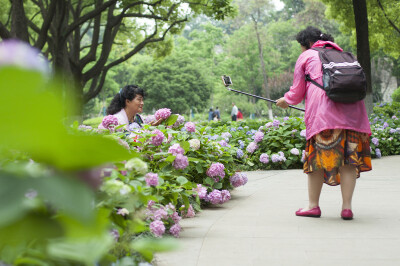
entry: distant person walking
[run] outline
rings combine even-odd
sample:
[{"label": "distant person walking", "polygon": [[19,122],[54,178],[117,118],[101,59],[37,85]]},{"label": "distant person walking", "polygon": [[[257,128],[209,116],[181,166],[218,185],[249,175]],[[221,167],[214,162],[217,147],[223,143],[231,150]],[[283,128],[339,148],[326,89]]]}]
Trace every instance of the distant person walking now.
[{"label": "distant person walking", "polygon": [[324,182],[332,186],[341,185],[342,199],[342,206],[341,217],[346,220],[353,219],[352,204],[352,198],[357,179],[361,172],[372,170],[369,142],[371,131],[367,113],[363,100],[352,103],[341,103],[332,101],[323,90],[305,79],[307,73],[317,83],[322,84],[322,72],[319,52],[309,48],[320,47],[330,47],[329,49],[343,50],[334,42],[332,35],[324,34],[318,29],[314,27],[308,27],[295,36],[303,51],[298,58],[295,67],[293,84],[288,92],[276,102],[278,107],[287,108],[288,104],[295,105],[305,99],[306,148],[304,154],[304,173],[308,174],[308,183],[309,205],[297,211],[296,216],[321,217],[319,202],[321,190]]},{"label": "distant person walking", "polygon": [[243,120],[243,114],[240,109],[238,109],[237,120]]},{"label": "distant person walking", "polygon": [[236,103],[232,103],[232,108],[231,115],[232,121],[237,121],[238,109],[238,107],[234,104]]},{"label": "distant person walking", "polygon": [[209,109],[208,117],[208,121],[209,121],[213,120],[214,113],[212,108]]},{"label": "distant person walking", "polygon": [[218,107],[216,107],[216,110],[214,112],[214,118],[217,118],[218,122],[220,119],[220,112]]}]

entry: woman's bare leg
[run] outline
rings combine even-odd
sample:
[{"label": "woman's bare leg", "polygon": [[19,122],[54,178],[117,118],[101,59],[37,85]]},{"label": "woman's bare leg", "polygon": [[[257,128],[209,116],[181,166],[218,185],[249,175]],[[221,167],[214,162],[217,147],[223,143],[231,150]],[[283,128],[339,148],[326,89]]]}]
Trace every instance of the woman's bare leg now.
[{"label": "woman's bare leg", "polygon": [[351,165],[345,165],[339,168],[341,179],[341,189],[343,202],[342,207],[342,209],[352,209],[352,198],[356,183],[356,170],[355,166]]},{"label": "woman's bare leg", "polygon": [[[323,175],[323,170],[319,170],[308,174],[308,186],[309,200],[309,204],[308,209],[310,209],[314,208],[318,206],[319,206],[319,200],[324,180]],[[303,209],[306,210],[308,210],[307,209]]]}]

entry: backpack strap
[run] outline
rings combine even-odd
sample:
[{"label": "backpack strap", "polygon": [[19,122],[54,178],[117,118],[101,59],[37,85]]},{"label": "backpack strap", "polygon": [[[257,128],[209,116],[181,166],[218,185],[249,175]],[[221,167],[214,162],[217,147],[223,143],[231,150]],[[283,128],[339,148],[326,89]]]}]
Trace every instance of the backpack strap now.
[{"label": "backpack strap", "polygon": [[316,86],[322,89],[323,89],[325,88],[314,80],[311,79],[309,74],[308,74],[306,75],[305,76],[305,80],[310,82]]}]

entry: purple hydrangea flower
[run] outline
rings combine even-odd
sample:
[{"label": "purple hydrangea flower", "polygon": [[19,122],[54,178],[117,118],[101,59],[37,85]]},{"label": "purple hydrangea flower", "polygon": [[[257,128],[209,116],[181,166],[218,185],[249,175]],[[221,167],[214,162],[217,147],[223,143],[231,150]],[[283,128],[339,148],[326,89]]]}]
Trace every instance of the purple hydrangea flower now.
[{"label": "purple hydrangea flower", "polygon": [[264,137],[264,133],[260,131],[259,131],[255,133],[254,138],[254,142],[257,143],[261,141],[262,141],[263,137]]},{"label": "purple hydrangea flower", "polygon": [[155,202],[153,200],[149,200],[147,206],[148,209],[150,209],[154,206]]},{"label": "purple hydrangea flower", "polygon": [[261,162],[265,164],[268,164],[269,160],[269,158],[268,154],[264,153],[262,154],[261,154],[259,159],[260,161]]},{"label": "purple hydrangea flower", "polygon": [[207,197],[207,188],[203,187],[201,184],[197,184],[197,188],[195,189],[193,189],[197,192],[197,196],[198,195],[200,199],[206,199]]},{"label": "purple hydrangea flower", "polygon": [[376,148],[375,153],[377,157],[377,158],[381,158],[382,154],[381,156],[381,152],[379,148]]},{"label": "purple hydrangea flower", "polygon": [[375,138],[372,138],[371,142],[372,140],[372,142],[375,146],[379,146],[379,139],[378,139],[374,137]]},{"label": "purple hydrangea flower", "polygon": [[221,193],[221,204],[222,204],[230,200],[231,198],[230,192],[227,190],[222,190]]},{"label": "purple hydrangea flower", "polygon": [[118,241],[120,236],[119,231],[115,229],[111,229],[110,231],[110,235],[114,238],[115,241]]},{"label": "purple hydrangea flower", "polygon": [[290,151],[290,153],[297,156],[297,154],[298,156],[300,152],[299,151],[297,148],[292,148]]},{"label": "purple hydrangea flower", "polygon": [[258,148],[258,146],[255,142],[251,142],[251,144],[250,142],[246,149],[247,152],[252,153]]},{"label": "purple hydrangea flower", "polygon": [[241,149],[237,149],[237,158],[242,158],[244,154],[242,150]]},{"label": "purple hydrangea flower", "polygon": [[392,133],[390,134],[396,133],[396,129],[391,128],[389,132]]},{"label": "purple hydrangea flower", "polygon": [[216,190],[214,190],[208,194],[207,199],[207,200],[213,204],[221,204],[222,200],[222,196],[221,191],[214,189]]},{"label": "purple hydrangea flower", "polygon": [[184,154],[184,150],[180,145],[179,143],[175,143],[177,144],[173,144],[169,149],[168,152],[175,156],[179,154]]},{"label": "purple hydrangea flower", "polygon": [[150,124],[152,121],[156,120],[154,115],[148,115],[150,116],[146,116],[144,119],[144,123],[146,124]]},{"label": "purple hydrangea flower", "polygon": [[152,216],[153,220],[157,220],[166,219],[168,218],[168,212],[163,208],[165,207],[162,207],[154,211],[153,218]]},{"label": "purple hydrangea flower", "polygon": [[16,39],[8,39],[0,42],[0,66],[16,66],[25,69],[37,70],[46,75],[50,74],[50,69],[48,61],[41,54],[39,50],[35,48],[24,42],[20,41]]},{"label": "purple hydrangea flower", "polygon": [[386,122],[384,122],[383,127],[384,129],[390,126],[389,125],[387,122]]},{"label": "purple hydrangea flower", "polygon": [[271,159],[273,163],[281,162],[280,161],[280,155],[276,154],[272,154],[274,155],[271,155]]},{"label": "purple hydrangea flower", "polygon": [[305,129],[300,132],[300,136],[305,138],[306,136],[306,129]]},{"label": "purple hydrangea flower", "polygon": [[285,121],[289,120],[289,117],[287,116],[286,115],[283,119],[283,121]]},{"label": "purple hydrangea flower", "polygon": [[393,120],[398,120],[398,119],[394,114],[392,117]]},{"label": "purple hydrangea flower", "polygon": [[236,172],[235,174],[231,176],[230,180],[231,184],[235,187],[244,186],[248,181],[247,175],[243,173],[239,172]]},{"label": "purple hydrangea flower", "polygon": [[181,226],[177,223],[172,226],[171,227],[169,231],[174,237],[178,238],[179,236],[179,234],[181,230]]},{"label": "purple hydrangea flower", "polygon": [[157,220],[150,223],[150,229],[153,234],[157,237],[161,237],[165,232],[165,227],[163,222],[159,220]]},{"label": "purple hydrangea flower", "polygon": [[242,140],[238,140],[238,142],[241,150],[242,149],[244,148],[244,142]]},{"label": "purple hydrangea flower", "polygon": [[280,161],[286,161],[286,158],[283,152],[281,151],[279,152],[278,152],[280,159],[279,157]]},{"label": "purple hydrangea flower", "polygon": [[168,108],[164,108],[157,110],[154,115],[156,120],[163,119],[165,120],[166,119],[171,115],[171,110]]},{"label": "purple hydrangea flower", "polygon": [[116,117],[113,115],[108,115],[103,118],[102,123],[103,127],[109,129],[114,127],[118,125],[118,121],[117,117]]},{"label": "purple hydrangea flower", "polygon": [[176,121],[172,126],[174,128],[178,127],[185,122],[185,120],[184,116],[178,115],[178,117]]},{"label": "purple hydrangea flower", "polygon": [[147,186],[157,186],[158,184],[158,174],[154,173],[148,173],[145,175],[145,179]]},{"label": "purple hydrangea flower", "polygon": [[163,133],[160,130],[156,129],[152,131],[151,134],[156,134],[156,135],[151,137],[151,144],[155,145],[153,146],[157,146],[161,145],[165,137]]},{"label": "purple hydrangea flower", "polygon": [[243,127],[240,126],[236,129],[239,130],[243,130]]},{"label": "purple hydrangea flower", "polygon": [[278,120],[273,120],[273,126],[275,127],[279,127],[280,123],[280,121]]},{"label": "purple hydrangea flower", "polygon": [[228,139],[232,137],[232,135],[228,132],[223,132],[222,134],[221,132],[221,137],[226,138],[224,139],[228,138]]},{"label": "purple hydrangea flower", "polygon": [[189,165],[188,158],[185,156],[181,154],[177,154],[175,159],[173,163],[173,166],[177,169],[184,169]]},{"label": "purple hydrangea flower", "polygon": [[301,162],[303,162],[304,163],[306,159],[306,154],[305,150],[302,151],[302,155]]},{"label": "purple hydrangea flower", "polygon": [[265,124],[265,128],[269,128],[273,126],[273,123],[271,122],[269,122]]},{"label": "purple hydrangea flower", "polygon": [[25,197],[29,199],[33,199],[37,197],[38,194],[36,190],[32,189],[30,189],[25,193]]},{"label": "purple hydrangea flower", "polygon": [[187,131],[188,132],[192,132],[192,133],[196,131],[196,127],[194,123],[192,122],[187,122],[185,125],[185,127]]},{"label": "purple hydrangea flower", "polygon": [[221,147],[228,147],[228,143],[224,140],[222,140],[218,142]]},{"label": "purple hydrangea flower", "polygon": [[218,183],[219,179],[218,177],[224,178],[225,174],[224,168],[225,169],[224,165],[221,163],[213,163],[208,169],[206,172],[207,176],[214,178]]}]

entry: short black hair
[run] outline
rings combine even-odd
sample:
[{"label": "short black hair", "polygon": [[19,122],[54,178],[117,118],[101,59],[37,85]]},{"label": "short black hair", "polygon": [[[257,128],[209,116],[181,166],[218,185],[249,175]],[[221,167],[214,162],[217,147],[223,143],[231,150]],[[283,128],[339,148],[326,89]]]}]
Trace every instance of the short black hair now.
[{"label": "short black hair", "polygon": [[141,95],[144,99],[144,90],[138,86],[136,85],[126,85],[125,87],[120,90],[120,92],[115,95],[107,109],[107,114],[112,115],[118,113],[121,109],[125,108],[127,99],[131,101],[132,100],[138,95]]},{"label": "short black hair", "polygon": [[303,46],[307,48],[305,49],[310,49],[310,42],[313,43],[317,42],[318,40],[329,41],[334,42],[334,38],[330,35],[325,33],[323,33],[317,28],[310,26],[307,27],[307,28],[301,31],[296,35],[296,40]]}]

